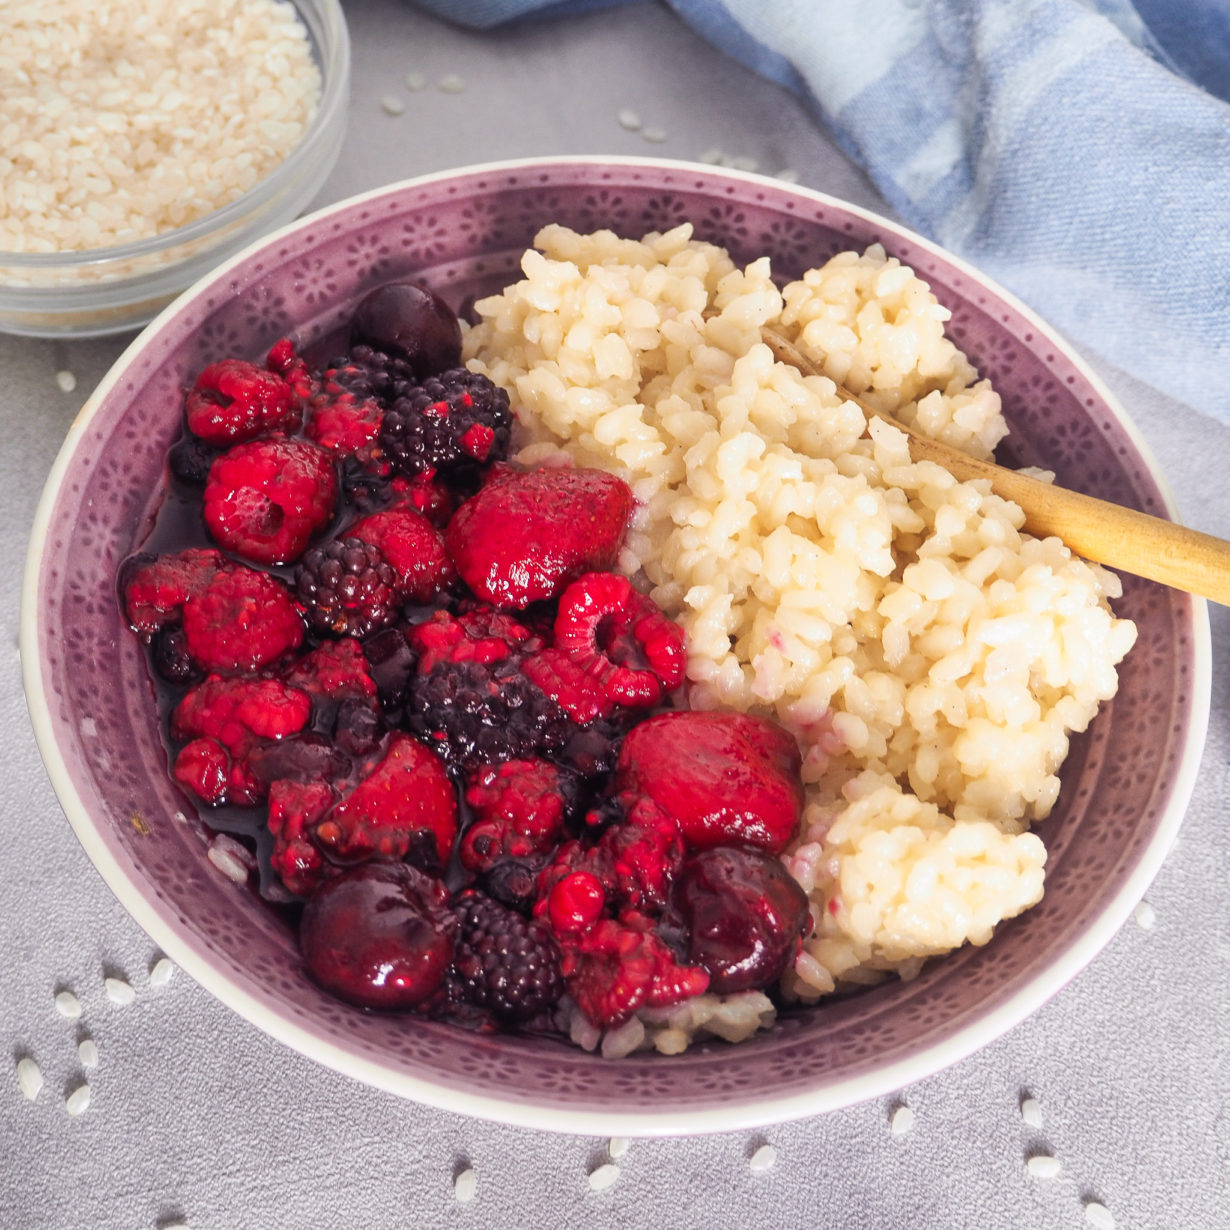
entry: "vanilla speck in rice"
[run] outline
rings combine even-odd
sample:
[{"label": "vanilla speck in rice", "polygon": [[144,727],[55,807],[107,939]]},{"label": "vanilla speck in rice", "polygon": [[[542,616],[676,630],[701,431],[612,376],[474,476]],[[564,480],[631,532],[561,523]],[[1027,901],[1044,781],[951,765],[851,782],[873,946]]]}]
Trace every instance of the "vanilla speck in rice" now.
[{"label": "vanilla speck in rice", "polygon": [[[1047,850],[1030,827],[1053,808],[1070,735],[1083,730],[1118,687],[1116,666],[1135,641],[1136,628],[1110,608],[1122,590],[1115,574],[1075,557],[1060,541],[1028,536],[1020,508],[933,465],[912,462],[905,433],[837,393],[839,383],[914,429],[985,459],[1007,432],[998,394],[944,332],[949,315],[921,279],[877,245],[840,254],[780,287],[767,257],[739,267],[721,247],[697,240],[687,223],[637,240],[546,225],[521,260],[521,279],[477,303],[463,342],[466,362],[508,390],[518,419],[514,459],[525,466],[570,461],[613,471],[630,484],[638,504],[618,565],[684,628],[688,653],[687,702],[696,709],[729,708],[775,718],[796,736],[803,754],[805,801],[800,832],[782,857],[811,900],[813,928],[781,987],[787,1000],[808,1002],[888,976],[913,977],[925,961],[967,943],[986,944],[997,925],[1041,900]],[[648,1046],[674,1054],[705,1033],[737,1041],[773,1024],[774,1014],[744,1005],[730,1018],[722,996],[704,995],[669,1010],[641,1010]],[[821,373],[809,376],[775,359],[760,333],[766,326],[794,345]]]}]

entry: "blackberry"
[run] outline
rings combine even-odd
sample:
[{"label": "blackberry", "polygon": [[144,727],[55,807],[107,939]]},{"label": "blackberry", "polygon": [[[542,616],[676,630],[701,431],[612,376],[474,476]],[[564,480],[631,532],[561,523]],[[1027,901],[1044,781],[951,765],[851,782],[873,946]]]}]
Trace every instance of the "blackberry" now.
[{"label": "blackberry", "polygon": [[436,748],[454,772],[466,774],[482,766],[537,756],[549,757],[566,743],[574,725],[559,706],[522,675],[516,658],[507,658],[495,663],[441,660],[427,673],[414,677],[407,712],[408,725],[430,745]]},{"label": "blackberry", "polygon": [[390,403],[383,420],[379,440],[386,460],[395,471],[409,477],[427,471],[466,473],[507,456],[512,420],[508,394],[481,374],[458,368],[427,379]]},{"label": "blackberry", "polygon": [[406,359],[361,343],[352,347],[349,352],[331,360],[324,376],[325,382],[333,381],[343,391],[352,393],[358,398],[371,397],[385,407],[411,390],[417,382],[412,364]]},{"label": "blackberry", "polygon": [[555,1006],[565,989],[560,968],[560,953],[548,928],[543,923],[529,920],[476,890],[466,890],[455,900],[453,909],[460,925],[453,968],[466,999],[508,1022],[524,1022]]},{"label": "blackberry", "polygon": [[378,549],[355,538],[340,538],[309,550],[303,557],[294,574],[294,589],[310,627],[318,633],[361,637],[391,624],[397,613],[397,576]]}]

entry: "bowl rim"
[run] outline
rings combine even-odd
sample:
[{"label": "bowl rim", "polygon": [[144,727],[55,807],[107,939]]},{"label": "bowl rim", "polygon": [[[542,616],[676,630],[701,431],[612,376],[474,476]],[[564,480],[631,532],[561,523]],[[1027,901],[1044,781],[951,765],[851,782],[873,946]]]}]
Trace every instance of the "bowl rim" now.
[{"label": "bowl rim", "polygon": [[1156,830],[1128,877],[1083,933],[1059,957],[995,1007],[941,1039],[892,1064],[786,1097],[740,1099],[720,1109],[629,1111],[536,1105],[489,1093],[477,1094],[383,1067],[301,1026],[291,1012],[277,1013],[194,950],[173,921],[160,915],[105,844],[73,782],[59,745],[38,651],[40,581],[51,517],[66,472],[100,404],[135,357],[194,300],[259,251],[364,203],[460,177],[503,176],[553,167],[611,167],[695,171],[748,186],[769,184],[810,202],[851,215],[946,262],[1014,309],[1081,373],[1133,445],[1158,488],[1169,518],[1177,517],[1176,503],[1152,452],[1118,400],[1094,370],[1057,331],[1009,291],[959,257],[893,220],[820,191],[755,173],[670,159],[564,154],[501,160],[444,169],[377,187],[317,209],[245,246],[172,301],[128,344],[79,411],[50,470],[33,521],[23,577],[19,641],[24,691],[37,744],[61,807],[93,865],[138,924],[194,981],[258,1028],[315,1062],[385,1091],[440,1109],[533,1130],[595,1135],[659,1136],[716,1133],[757,1128],[843,1108],[897,1091],[957,1063],[1001,1037],[1061,991],[1113,938],[1156,876],[1177,835],[1195,785],[1207,731],[1211,694],[1211,642],[1207,603],[1203,598],[1190,598],[1190,634],[1193,665],[1187,737]]},{"label": "bowl rim", "polygon": [[[156,254],[201,239],[242,220],[293,181],[304,165],[316,159],[318,139],[330,131],[340,111],[348,105],[351,55],[349,31],[341,0],[289,0],[306,29],[323,86],[318,105],[298,142],[282,162],[250,188],[226,204],[194,220],[158,234],[120,244],[58,252],[18,252],[0,249],[0,267],[32,274],[87,266],[101,269]],[[62,294],[62,287],[14,286],[9,288],[29,296],[37,292]]]}]

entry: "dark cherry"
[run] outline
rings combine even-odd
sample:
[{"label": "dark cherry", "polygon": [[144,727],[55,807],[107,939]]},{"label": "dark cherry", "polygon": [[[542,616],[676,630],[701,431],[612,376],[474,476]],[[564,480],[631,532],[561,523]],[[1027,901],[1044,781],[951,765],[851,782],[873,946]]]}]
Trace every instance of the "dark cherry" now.
[{"label": "dark cherry", "polygon": [[776,982],[794,957],[809,914],[806,894],[775,856],[753,849],[719,846],[697,853],[686,861],[676,884],[674,903],[689,934],[688,959],[710,971],[710,990],[724,994],[770,986]]},{"label": "dark cherry", "polygon": [[366,295],[356,307],[351,323],[351,344],[363,344],[406,359],[419,379],[460,365],[461,331],[457,316],[439,296],[420,283],[394,282],[380,287]]},{"label": "dark cherry", "polygon": [[458,923],[448,904],[449,894],[443,882],[406,863],[373,862],[353,868],[327,881],[306,903],[300,925],[300,944],[307,974],[326,991],[350,1003],[368,1009],[396,1011],[412,1009],[424,1004],[440,989],[453,956]]}]

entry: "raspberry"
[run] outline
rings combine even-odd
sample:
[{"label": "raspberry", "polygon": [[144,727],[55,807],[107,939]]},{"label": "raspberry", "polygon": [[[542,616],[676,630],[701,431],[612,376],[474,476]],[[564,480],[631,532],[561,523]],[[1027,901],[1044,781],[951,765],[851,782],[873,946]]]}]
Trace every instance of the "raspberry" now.
[{"label": "raspberry", "polygon": [[357,698],[374,698],[378,691],[370,673],[363,646],[354,638],[346,637],[338,640],[327,640],[294,662],[285,675],[286,682],[309,693],[333,701]]},{"label": "raspberry", "polygon": [[448,862],[457,825],[457,796],[438,757],[407,733],[393,733],[381,758],[351,792],[314,826],[313,839],[337,863],[355,863],[373,858],[400,859],[409,852],[414,834],[426,830],[432,837],[441,867]]},{"label": "raspberry", "polygon": [[523,667],[526,677],[560,705],[579,726],[586,726],[598,719],[609,717],[614,711],[615,705],[600,679],[595,678],[567,653],[559,648],[548,648],[527,658]]},{"label": "raspberry", "polygon": [[337,479],[329,454],[311,443],[297,440],[258,440],[236,445],[212,463],[204,494],[204,519],[212,535],[221,546],[250,561],[262,564],[284,564],[296,559],[307,546],[312,535],[332,519],[337,497]]},{"label": "raspberry", "polygon": [[346,532],[348,538],[358,539],[376,547],[395,571],[399,590],[405,599],[417,603],[429,603],[449,586],[454,576],[453,567],[445,549],[442,535],[423,514],[411,507],[398,507],[375,513],[353,524]]},{"label": "raspberry", "polygon": [[569,872],[554,883],[546,899],[546,914],[554,933],[562,935],[584,932],[595,925],[604,912],[606,901],[605,890],[601,880],[590,871]]},{"label": "raspberry", "polygon": [[679,965],[663,941],[652,931],[648,921],[630,911],[619,920],[604,918],[584,933],[569,936],[562,942],[563,958],[561,964],[567,990],[588,1019],[599,1027],[615,1027],[625,1022],[641,1007],[666,1007],[706,991],[710,978],[704,969]]},{"label": "raspberry", "polygon": [[197,665],[210,672],[253,672],[300,646],[304,633],[303,622],[284,584],[268,574],[240,566],[218,570],[203,589],[188,598],[183,607],[183,627],[186,651]]},{"label": "raspberry", "polygon": [[500,858],[524,858],[549,852],[554,847],[575,797],[575,782],[555,765],[545,760],[515,760],[481,768],[470,779],[464,798],[476,817],[462,836],[458,858],[467,869],[479,872],[488,871]]},{"label": "raspberry", "polygon": [[275,432],[288,432],[297,429],[301,415],[298,401],[290,385],[276,373],[239,359],[227,358],[207,366],[199,375],[186,400],[186,421],[189,431],[209,444],[220,446],[242,442]]},{"label": "raspberry", "polygon": [[351,869],[327,880],[306,902],[300,924],[300,945],[307,974],[327,991],[348,1002],[367,1009],[394,1011],[425,1007],[441,989],[451,965],[458,925],[443,882],[406,863],[376,862]]},{"label": "raspberry", "polygon": [[336,796],[331,787],[322,782],[301,783],[289,780],[277,780],[269,788],[267,825],[274,839],[271,865],[289,891],[300,896],[309,896],[330,872],[319,849],[308,835],[312,827],[332,804]]},{"label": "raspberry", "polygon": [[677,823],[648,799],[638,800],[627,813],[606,826],[596,842],[587,847],[579,841],[566,842],[557,849],[553,862],[540,874],[536,915],[548,910],[558,884],[576,874],[589,875],[601,885],[605,901],[613,908],[628,908],[660,914],[668,905],[672,886],[683,862],[685,851]]},{"label": "raspberry", "polygon": [[380,446],[387,461],[396,472],[410,476],[428,472],[446,473],[479,467],[506,457],[512,422],[508,394],[481,374],[457,368],[427,379],[392,402],[384,416],[380,432]]},{"label": "raspberry", "polygon": [[283,337],[273,344],[266,356],[266,368],[282,377],[291,388],[297,398],[302,402],[307,400],[312,390],[312,376],[305,361],[297,352],[291,338]]},{"label": "raspberry", "polygon": [[219,569],[231,566],[222,554],[213,548],[193,548],[174,554],[157,556],[141,554],[130,557],[121,565],[119,583],[129,624],[138,632],[148,636],[177,618],[187,600],[204,589]]},{"label": "raspberry", "polygon": [[442,662],[494,664],[508,658],[515,650],[531,646],[536,643],[529,630],[514,618],[487,606],[478,606],[455,615],[443,610],[435,610],[429,619],[408,628],[406,635],[408,643],[419,656],[419,673],[428,674]]},{"label": "raspberry", "polygon": [[173,770],[176,780],[213,806],[224,803],[250,806],[265,795],[268,783],[253,771],[248,758],[267,741],[281,740],[304,729],[311,715],[311,702],[307,694],[275,680],[211,676],[185,694],[171,714],[170,730],[172,738],[187,745],[178,752]]},{"label": "raspberry", "polygon": [[345,457],[356,457],[363,463],[375,456],[375,443],[380,432],[383,416],[381,408],[373,398],[362,398],[333,384],[326,383],[325,387],[314,393],[309,404],[309,413],[305,433],[312,442],[334,454]]},{"label": "raspberry", "polygon": [[618,478],[599,470],[563,468],[519,471],[495,467],[484,486],[455,512],[446,532],[446,546],[460,576],[477,597],[496,606],[520,608],[557,596],[569,582],[587,572],[612,567],[621,546],[632,507],[632,491]]},{"label": "raspberry", "polygon": [[554,1006],[563,994],[559,949],[547,929],[476,890],[466,890],[455,900],[454,909],[460,927],[453,965],[466,999],[509,1023],[525,1022]]},{"label": "raspberry", "polygon": [[319,634],[360,637],[387,626],[395,620],[399,602],[398,577],[379,549],[355,537],[347,536],[307,550],[296,569],[294,579],[295,592],[310,627]]},{"label": "raspberry", "polygon": [[651,599],[639,593],[625,576],[607,572],[594,572],[577,579],[561,594],[555,626],[555,647],[568,655],[599,687],[610,702],[630,708],[651,707],[682,684],[687,661],[682,630],[661,611]]},{"label": "raspberry", "polygon": [[412,683],[407,723],[457,771],[464,773],[485,765],[549,754],[566,743],[571,725],[564,711],[523,677],[515,661],[508,659],[489,665],[475,661],[438,663],[430,672],[416,676]]}]

